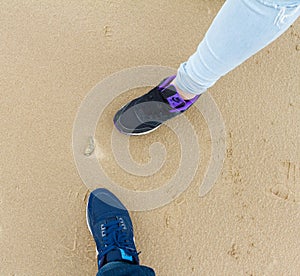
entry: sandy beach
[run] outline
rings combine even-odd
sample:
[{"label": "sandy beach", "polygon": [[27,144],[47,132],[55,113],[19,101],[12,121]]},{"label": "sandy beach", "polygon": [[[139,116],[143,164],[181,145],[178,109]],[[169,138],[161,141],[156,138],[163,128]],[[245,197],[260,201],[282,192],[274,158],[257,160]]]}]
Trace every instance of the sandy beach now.
[{"label": "sandy beach", "polygon": [[[47,275],[96,275],[95,243],[86,226],[85,209],[89,190],[80,177],[74,161],[72,145],[72,131],[75,118],[82,101],[95,85],[108,76],[123,69],[145,65],[167,66],[175,69],[193,53],[224,1],[160,1],[156,0],[132,1],[103,0],[73,1],[2,1],[0,12],[1,51],[0,56],[0,117],[0,182],[0,276]],[[152,267],[158,276],[209,275],[299,275],[300,267],[300,78],[300,21],[298,20],[280,38],[221,79],[209,91],[222,115],[226,130],[226,150],[223,168],[212,190],[204,197],[199,197],[199,190],[209,162],[211,147],[210,132],[202,115],[194,106],[186,113],[186,117],[194,128],[201,152],[201,161],[192,182],[182,194],[165,206],[146,211],[131,212],[137,248],[142,251],[140,255],[141,263]],[[148,177],[130,174],[117,165],[111,150],[110,137],[113,130],[112,119],[116,111],[129,100],[150,90],[146,87],[127,91],[112,101],[99,120],[96,132],[97,147],[102,150],[98,160],[108,175],[121,186],[134,190],[147,190],[159,188],[173,176],[180,164],[180,143],[176,134],[165,125],[145,137],[131,137],[128,142],[132,159],[142,164],[150,161],[149,147],[157,141],[165,145],[166,159],[160,171]],[[106,187],[104,182],[95,185]]]}]

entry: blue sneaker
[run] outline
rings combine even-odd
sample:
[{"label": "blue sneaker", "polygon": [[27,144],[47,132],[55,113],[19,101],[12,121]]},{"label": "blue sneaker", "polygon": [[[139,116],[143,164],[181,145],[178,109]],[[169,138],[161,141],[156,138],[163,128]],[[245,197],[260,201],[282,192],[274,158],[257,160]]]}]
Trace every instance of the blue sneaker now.
[{"label": "blue sneaker", "polygon": [[138,252],[137,252],[134,241],[133,226],[128,212],[126,208],[117,197],[106,189],[100,188],[92,192],[89,197],[87,207],[87,222],[89,229],[95,240],[97,251],[98,265],[99,269],[104,265],[110,262],[116,261],[127,262],[133,264],[139,264]]}]

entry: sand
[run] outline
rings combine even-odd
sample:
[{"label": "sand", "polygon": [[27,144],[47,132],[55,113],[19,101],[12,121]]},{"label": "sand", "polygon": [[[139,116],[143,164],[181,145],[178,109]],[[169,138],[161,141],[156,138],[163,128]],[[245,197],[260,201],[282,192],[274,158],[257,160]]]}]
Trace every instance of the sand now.
[{"label": "sand", "polygon": [[[104,78],[122,69],[143,65],[162,65],[175,68],[192,54],[223,2],[219,1],[86,1],[13,1],[2,1],[0,13],[1,30],[0,79],[1,90],[0,107],[1,146],[0,177],[0,275],[94,275],[97,271],[93,241],[86,226],[85,209],[88,190],[79,177],[73,157],[71,140],[73,123],[80,104],[91,89]],[[153,210],[131,213],[135,228],[137,246],[142,252],[140,257],[143,264],[153,267],[158,275],[300,275],[300,145],[300,81],[300,24],[298,20],[283,36],[219,81],[210,91],[220,110],[226,126],[226,157],[221,174],[213,189],[207,196],[200,198],[198,192],[210,155],[209,131],[203,118],[195,108],[186,114],[198,134],[199,144],[203,154],[196,176],[186,191],[168,205]],[[149,146],[156,141],[165,143],[168,157],[162,171],[152,177],[143,178],[126,174],[118,168],[111,155],[107,138],[112,129],[111,120],[115,111],[131,97],[144,93],[146,89],[140,88],[114,100],[99,122],[96,135],[104,154],[105,167],[121,185],[144,190],[161,185],[172,176],[178,165],[179,153],[172,148],[179,145],[176,136],[165,126],[145,138],[136,137],[129,140],[132,157],[142,163],[149,160]]]}]

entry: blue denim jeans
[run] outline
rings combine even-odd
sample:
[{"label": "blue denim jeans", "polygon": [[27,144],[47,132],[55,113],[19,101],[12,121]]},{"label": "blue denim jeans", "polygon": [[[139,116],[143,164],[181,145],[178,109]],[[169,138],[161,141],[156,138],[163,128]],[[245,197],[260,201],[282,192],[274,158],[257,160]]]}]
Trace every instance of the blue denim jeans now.
[{"label": "blue denim jeans", "polygon": [[97,274],[97,276],[155,276],[155,273],[152,268],[146,267],[147,266],[135,265],[123,262],[110,262],[102,267]]},{"label": "blue denim jeans", "polygon": [[215,18],[202,41],[199,45],[196,52],[185,62],[180,65],[175,81],[179,89],[183,91],[195,94],[200,94],[204,92],[215,83],[218,79],[226,74],[273,41],[286,31],[291,24],[300,16],[300,0],[227,0]]}]

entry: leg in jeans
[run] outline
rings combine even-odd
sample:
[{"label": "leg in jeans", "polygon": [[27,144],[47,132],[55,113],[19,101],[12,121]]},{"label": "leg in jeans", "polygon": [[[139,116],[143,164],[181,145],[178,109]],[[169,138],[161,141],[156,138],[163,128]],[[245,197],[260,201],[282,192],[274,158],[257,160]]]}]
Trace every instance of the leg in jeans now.
[{"label": "leg in jeans", "polygon": [[215,83],[220,78],[273,41],[283,33],[300,15],[300,0],[227,0],[217,15],[195,53],[190,57],[188,61],[181,64],[178,70],[176,77],[172,76],[164,80],[156,87],[144,95],[131,101],[117,112],[114,117],[114,124],[119,131],[127,135],[137,135],[146,134],[154,130],[166,121],[186,111],[197,100],[199,96]]},{"label": "leg in jeans", "polygon": [[97,274],[97,276],[155,276],[153,269],[148,267],[139,265],[135,265],[123,262],[112,262],[105,265],[101,268]]},{"label": "leg in jeans", "polygon": [[185,62],[180,65],[175,81],[176,87],[185,92],[199,95],[204,92],[215,83],[218,79],[226,74],[273,41],[286,31],[291,24],[300,16],[300,0],[292,0],[288,1],[280,0],[227,0],[217,15],[206,34],[203,40],[199,45],[197,51]]}]

